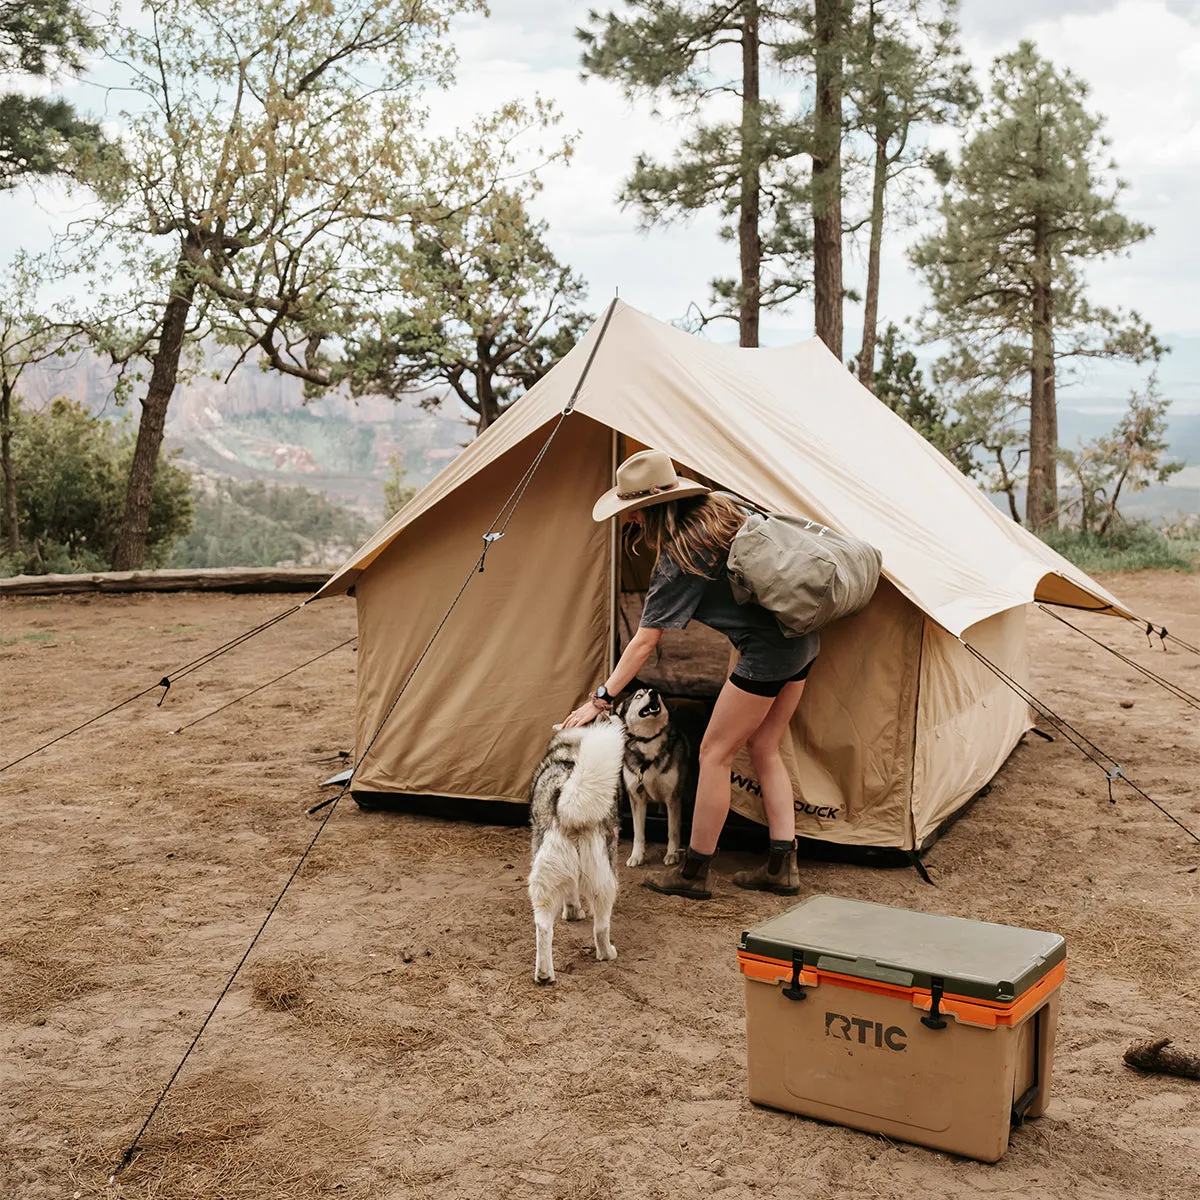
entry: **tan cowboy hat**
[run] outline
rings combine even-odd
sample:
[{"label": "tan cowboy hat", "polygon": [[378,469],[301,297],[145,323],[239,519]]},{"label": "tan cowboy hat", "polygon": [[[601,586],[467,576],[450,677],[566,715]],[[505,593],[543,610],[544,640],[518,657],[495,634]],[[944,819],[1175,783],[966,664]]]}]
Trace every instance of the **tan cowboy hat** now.
[{"label": "tan cowboy hat", "polygon": [[709,492],[709,488],[689,479],[678,477],[669,456],[663,451],[650,449],[636,453],[625,460],[616,470],[616,485],[596,501],[592,514],[595,522],[602,522],[626,510],[649,506]]}]

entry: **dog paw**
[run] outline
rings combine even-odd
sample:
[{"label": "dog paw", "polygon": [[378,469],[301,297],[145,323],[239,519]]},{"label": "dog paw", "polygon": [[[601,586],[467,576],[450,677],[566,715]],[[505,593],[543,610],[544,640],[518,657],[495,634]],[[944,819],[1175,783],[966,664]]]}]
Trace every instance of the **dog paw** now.
[{"label": "dog paw", "polygon": [[630,867],[637,867],[642,865],[644,861],[644,852],[635,850],[628,859],[626,865]]},{"label": "dog paw", "polygon": [[671,866],[683,861],[684,857],[683,850],[678,850],[669,851],[664,854],[663,863],[667,866]]}]

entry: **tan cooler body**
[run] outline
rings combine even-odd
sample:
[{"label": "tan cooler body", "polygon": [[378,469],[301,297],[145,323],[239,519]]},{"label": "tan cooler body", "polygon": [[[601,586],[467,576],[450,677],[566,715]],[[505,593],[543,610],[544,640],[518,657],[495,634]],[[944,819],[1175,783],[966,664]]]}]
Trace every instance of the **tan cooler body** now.
[{"label": "tan cooler body", "polygon": [[1061,935],[930,914],[830,896],[815,896],[743,933],[737,958],[745,979],[749,1096],[753,1102],[994,1163],[1006,1152],[1011,1123],[1041,1115],[1048,1101],[1061,984],[1065,976],[1065,942]]}]

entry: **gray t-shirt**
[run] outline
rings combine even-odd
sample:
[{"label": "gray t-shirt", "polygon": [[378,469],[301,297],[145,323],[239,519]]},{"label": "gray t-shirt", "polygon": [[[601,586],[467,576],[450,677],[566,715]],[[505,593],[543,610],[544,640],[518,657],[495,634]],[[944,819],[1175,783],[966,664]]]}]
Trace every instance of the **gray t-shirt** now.
[{"label": "gray t-shirt", "polygon": [[789,679],[814,660],[819,650],[819,633],[797,637],[784,636],[773,614],[755,603],[739,604],[735,601],[726,573],[727,554],[707,568],[705,576],[686,573],[667,554],[662,553],[652,573],[640,623],[643,628],[684,629],[693,618],[728,637],[740,655],[734,671],[744,678],[763,682]]}]

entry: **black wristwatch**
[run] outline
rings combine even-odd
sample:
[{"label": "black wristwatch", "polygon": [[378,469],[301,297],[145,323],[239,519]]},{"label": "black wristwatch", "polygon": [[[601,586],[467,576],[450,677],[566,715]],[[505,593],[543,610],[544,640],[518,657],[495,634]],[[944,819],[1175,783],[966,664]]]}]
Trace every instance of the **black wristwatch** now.
[{"label": "black wristwatch", "polygon": [[604,685],[600,685],[596,690],[594,694],[594,698],[610,705],[615,703],[614,697],[608,691]]}]

